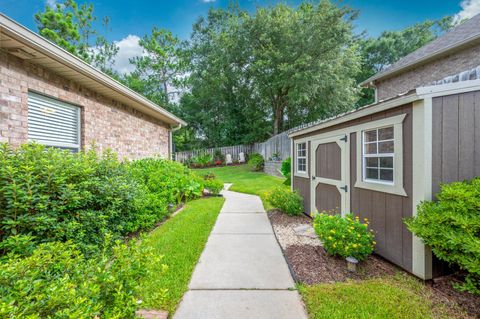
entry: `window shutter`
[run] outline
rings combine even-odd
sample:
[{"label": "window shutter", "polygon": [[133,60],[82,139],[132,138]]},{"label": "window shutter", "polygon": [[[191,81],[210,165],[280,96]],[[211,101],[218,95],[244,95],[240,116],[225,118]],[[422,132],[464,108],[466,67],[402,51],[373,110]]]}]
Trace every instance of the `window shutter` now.
[{"label": "window shutter", "polygon": [[29,92],[28,105],[28,137],[30,141],[34,141],[44,145],[70,149],[79,151],[80,145],[80,108],[76,106],[51,98],[35,93]]}]

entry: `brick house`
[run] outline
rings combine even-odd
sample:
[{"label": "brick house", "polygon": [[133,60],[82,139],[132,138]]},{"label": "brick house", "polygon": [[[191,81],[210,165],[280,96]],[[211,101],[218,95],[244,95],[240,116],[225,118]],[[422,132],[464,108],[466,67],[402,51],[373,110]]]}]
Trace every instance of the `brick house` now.
[{"label": "brick house", "polygon": [[362,85],[376,88],[376,102],[372,104],[336,117],[311,123],[290,132],[292,156],[292,188],[298,191],[304,199],[304,207],[306,214],[317,211],[338,212],[344,215],[350,212],[370,220],[370,227],[374,230],[377,244],[374,252],[423,279],[430,279],[440,275],[445,271],[443,263],[439,262],[428,247],[405,227],[404,219],[417,214],[417,205],[422,201],[434,199],[440,184],[470,179],[480,175],[480,14],[404,58],[366,81]]},{"label": "brick house", "polygon": [[50,146],[68,149],[75,151],[88,148],[94,143],[100,151],[110,148],[122,158],[134,159],[151,156],[170,157],[172,152],[172,131],[187,123],[56,45],[5,16],[0,13],[0,142],[7,142],[14,146],[33,141]]}]

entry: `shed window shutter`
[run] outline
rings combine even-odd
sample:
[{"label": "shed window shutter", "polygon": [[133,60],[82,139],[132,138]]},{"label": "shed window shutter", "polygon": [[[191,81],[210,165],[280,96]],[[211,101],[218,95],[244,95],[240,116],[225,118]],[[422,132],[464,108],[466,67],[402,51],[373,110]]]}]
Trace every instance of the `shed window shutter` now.
[{"label": "shed window shutter", "polygon": [[34,141],[44,145],[70,149],[78,151],[80,147],[80,108],[76,106],[51,98],[35,93],[29,92],[28,99],[28,137],[30,141]]}]

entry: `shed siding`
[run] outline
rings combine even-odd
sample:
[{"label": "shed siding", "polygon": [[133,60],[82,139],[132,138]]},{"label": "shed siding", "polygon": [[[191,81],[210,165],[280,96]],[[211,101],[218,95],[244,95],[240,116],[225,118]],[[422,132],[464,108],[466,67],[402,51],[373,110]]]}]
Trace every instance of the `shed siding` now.
[{"label": "shed siding", "polygon": [[457,94],[434,98],[432,102],[433,110],[432,117],[433,121],[432,126],[432,152],[433,156],[432,167],[432,188],[433,194],[437,194],[440,188],[440,183],[447,183],[469,179],[480,175],[480,91]]},{"label": "shed siding", "polygon": [[[377,245],[376,252],[382,256],[407,270],[412,271],[412,235],[403,223],[403,218],[412,216],[412,115],[412,105],[408,104],[377,113],[317,131],[308,133],[294,138],[296,139],[315,136],[323,133],[402,114],[407,114],[403,128],[403,168],[404,187],[407,197],[353,187],[357,179],[356,172],[356,133],[350,134],[350,206],[352,212],[370,220],[370,227],[375,230]],[[306,178],[294,177],[294,188],[299,190],[306,204],[305,208],[309,213],[310,201],[310,181]]]}]

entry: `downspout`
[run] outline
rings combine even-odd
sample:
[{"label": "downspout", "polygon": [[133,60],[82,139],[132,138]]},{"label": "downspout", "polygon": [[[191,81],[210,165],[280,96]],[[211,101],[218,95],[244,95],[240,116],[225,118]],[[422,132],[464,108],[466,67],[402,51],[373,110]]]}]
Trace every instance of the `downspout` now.
[{"label": "downspout", "polygon": [[173,160],[173,132],[177,131],[182,128],[182,124],[178,124],[177,126],[173,126],[169,131],[169,154],[170,160]]}]

